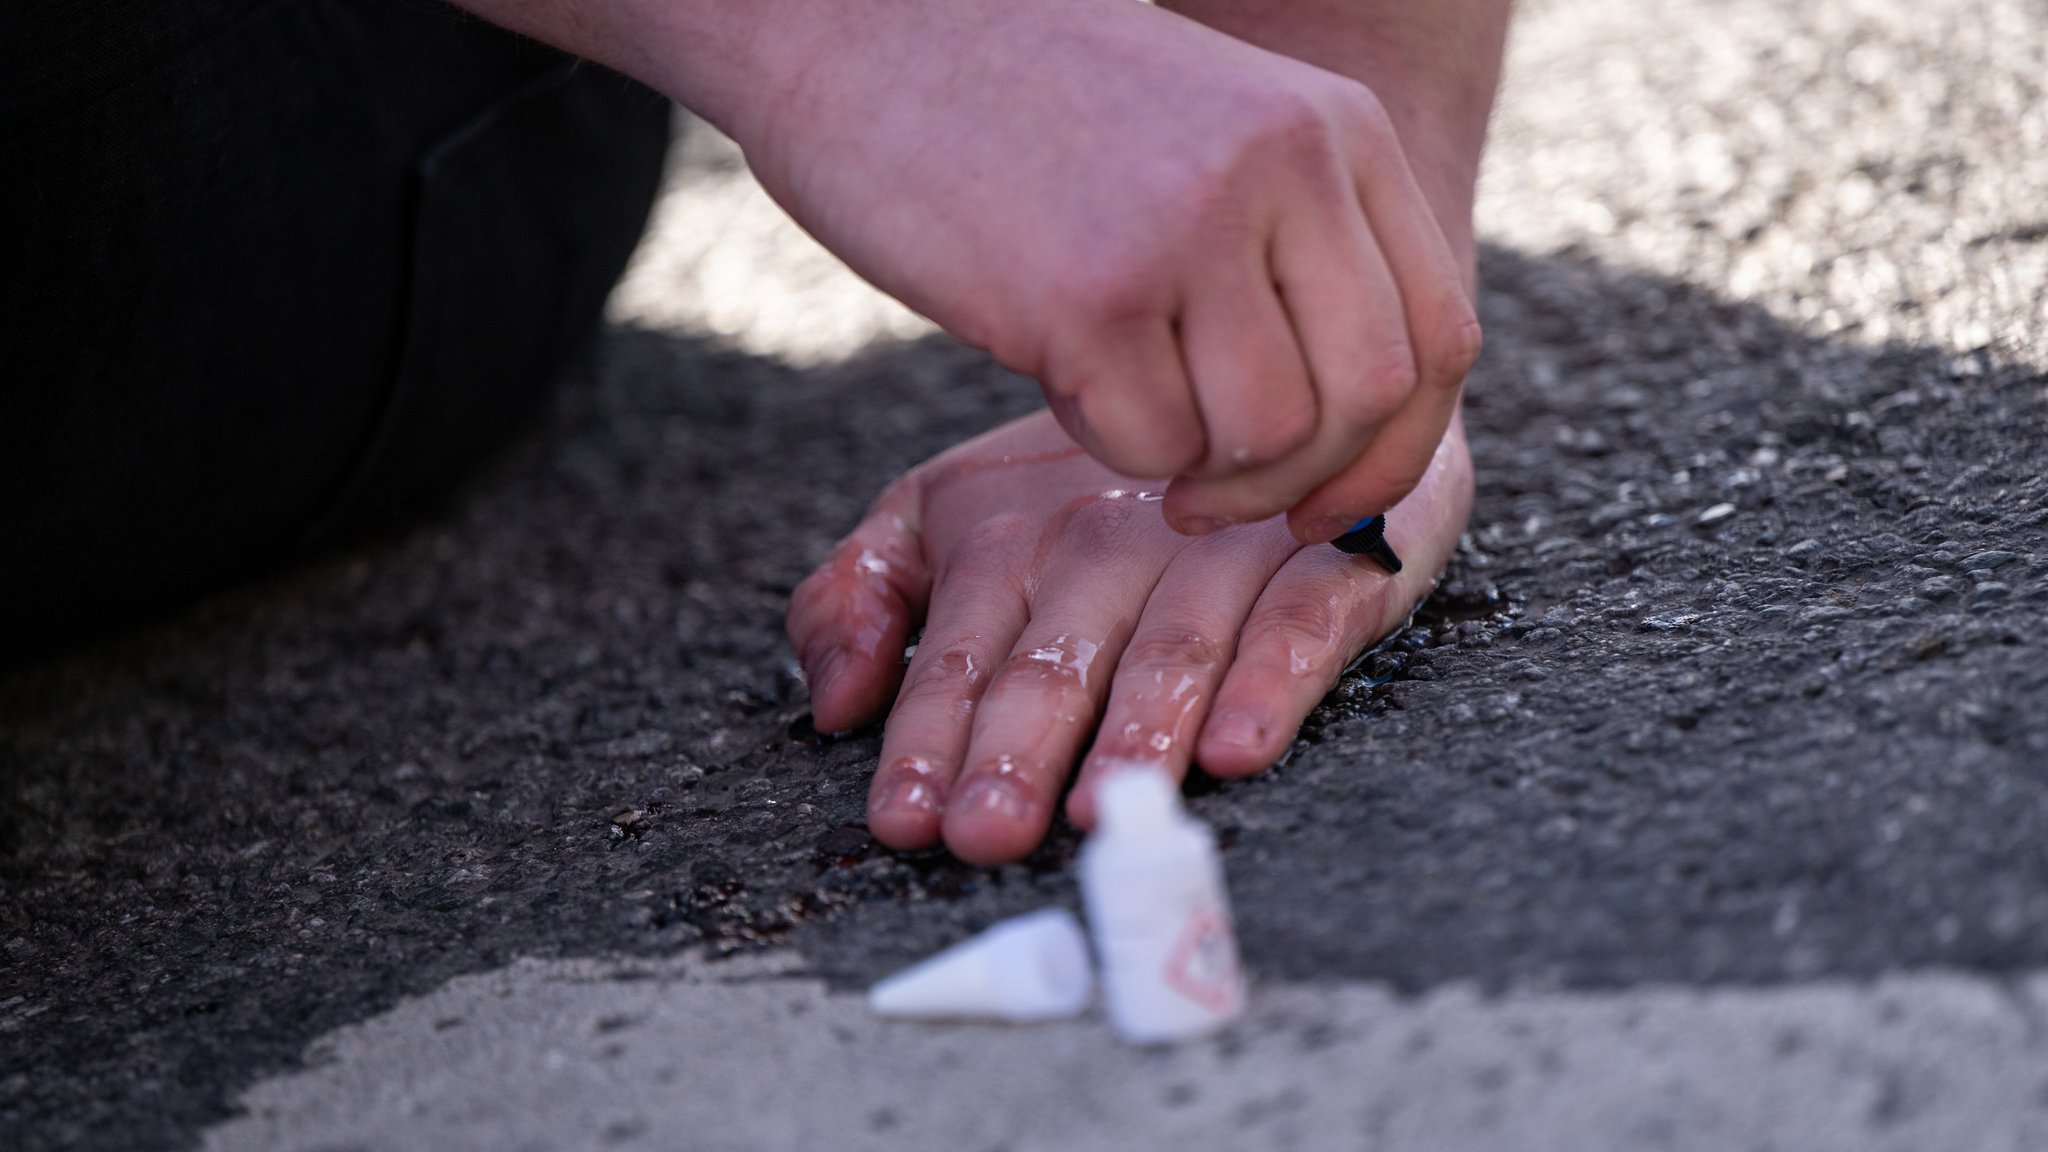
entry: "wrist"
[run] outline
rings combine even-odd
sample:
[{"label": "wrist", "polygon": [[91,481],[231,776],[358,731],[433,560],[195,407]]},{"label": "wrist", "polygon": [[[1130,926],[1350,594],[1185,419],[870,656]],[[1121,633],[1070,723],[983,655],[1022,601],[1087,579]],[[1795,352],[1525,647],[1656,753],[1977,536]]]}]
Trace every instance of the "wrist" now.
[{"label": "wrist", "polygon": [[597,7],[605,14],[596,18],[603,48],[589,55],[654,87],[737,140],[745,137],[759,107],[774,101],[778,87],[788,81],[788,71],[777,63],[801,51],[802,4],[786,0],[748,0],[744,3],[726,3],[721,0],[613,0]]},{"label": "wrist", "polygon": [[1469,270],[1475,251],[1472,223],[1474,191],[1505,44],[1510,0],[1448,0],[1423,6],[1404,0],[1158,0],[1165,7],[1245,41],[1356,80],[1373,91],[1401,139],[1403,151],[1454,252]]},{"label": "wrist", "polygon": [[602,0],[454,0],[458,5],[486,19],[641,80],[737,138],[745,133],[758,108],[775,103],[777,85],[787,82],[794,70],[783,62],[801,58],[809,28],[821,6],[794,0]]}]

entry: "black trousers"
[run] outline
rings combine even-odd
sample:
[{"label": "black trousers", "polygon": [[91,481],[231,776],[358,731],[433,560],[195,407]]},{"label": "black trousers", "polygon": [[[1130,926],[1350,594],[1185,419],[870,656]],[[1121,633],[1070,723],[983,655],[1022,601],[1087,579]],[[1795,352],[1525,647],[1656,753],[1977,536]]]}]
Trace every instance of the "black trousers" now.
[{"label": "black trousers", "polygon": [[0,649],[160,606],[401,511],[450,480],[514,428],[588,337],[653,202],[668,135],[668,104],[636,83],[487,25],[435,0],[7,0],[0,4]]}]

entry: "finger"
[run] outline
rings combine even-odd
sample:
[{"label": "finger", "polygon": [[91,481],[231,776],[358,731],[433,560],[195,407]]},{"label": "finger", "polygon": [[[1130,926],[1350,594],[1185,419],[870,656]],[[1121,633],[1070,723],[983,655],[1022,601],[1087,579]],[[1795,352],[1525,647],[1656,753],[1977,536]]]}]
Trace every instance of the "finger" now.
[{"label": "finger", "polygon": [[1439,412],[1435,397],[1416,400],[1384,426],[1352,464],[1289,510],[1287,518],[1291,531],[1302,540],[1320,544],[1336,538],[1362,519],[1396,505],[1412,492],[1439,453],[1451,418],[1456,412],[1457,388],[1444,393],[1452,400],[1450,412]]},{"label": "finger", "polygon": [[1471,470],[1461,430],[1455,422],[1430,468],[1408,498],[1387,513],[1387,540],[1406,561],[1399,576],[1389,576],[1377,564],[1325,547],[1306,547],[1289,560],[1260,597],[1243,627],[1237,653],[1197,741],[1197,759],[1208,773],[1228,777],[1256,773],[1279,758],[1302,721],[1334,684],[1344,667],[1371,643],[1399,625],[1448,561],[1471,506]]},{"label": "finger", "polygon": [[1132,638],[1118,661],[1102,723],[1065,804],[1068,818],[1083,828],[1094,825],[1094,790],[1103,775],[1120,768],[1143,764],[1180,781],[1190,764],[1196,735],[1235,652],[1236,639],[1247,615],[1274,574],[1300,546],[1276,519],[1203,538],[1176,554],[1146,603]]},{"label": "finger", "polygon": [[1136,518],[1154,516],[1153,505],[1133,499],[1092,497],[1068,505],[1054,524],[1056,551],[1039,582],[1031,619],[982,697],[960,777],[944,817],[944,840],[962,860],[987,865],[1022,858],[1042,841],[1060,792],[1086,736],[1093,729],[1114,666],[1156,578],[1178,541],[1164,533],[1131,531]]},{"label": "finger", "polygon": [[1414,358],[1398,285],[1355,203],[1345,203],[1342,214],[1325,219],[1308,216],[1284,217],[1276,234],[1272,275],[1285,302],[1285,317],[1312,379],[1317,414],[1312,439],[1282,460],[1223,479],[1195,477],[1177,479],[1166,498],[1171,517],[1244,522],[1285,512],[1352,463],[1377,430],[1408,403],[1414,388]]},{"label": "finger", "polygon": [[1198,474],[1210,478],[1231,477],[1286,456],[1305,444],[1317,428],[1317,404],[1295,335],[1259,252],[1250,262],[1219,261],[1192,294],[1180,322],[1181,349],[1207,433],[1207,454]]},{"label": "finger", "polygon": [[1352,468],[1321,485],[1288,513],[1290,526],[1305,542],[1320,543],[1336,538],[1361,517],[1378,514],[1400,501],[1424,474],[1457,408],[1464,380],[1481,351],[1482,334],[1461,268],[1398,146],[1358,153],[1357,170],[1362,202],[1379,245],[1401,289],[1408,339],[1413,351],[1414,389],[1409,401],[1376,430]]},{"label": "finger", "polygon": [[868,796],[868,822],[874,837],[892,848],[915,849],[937,844],[948,797],[968,742],[975,711],[992,671],[1011,649],[1029,614],[1019,573],[1035,542],[1021,518],[1009,517],[985,522],[961,541],[952,563],[936,576],[927,626],[907,670],[885,729],[878,769]]},{"label": "finger", "polygon": [[1077,325],[1065,345],[1047,359],[1043,382],[1048,404],[1064,430],[1094,458],[1115,471],[1130,477],[1169,477],[1197,465],[1205,456],[1206,434],[1169,318],[1163,313]]},{"label": "finger", "polygon": [[845,731],[875,718],[887,703],[902,672],[902,654],[907,636],[923,610],[931,583],[917,524],[919,501],[917,481],[908,479],[883,492],[858,526],[792,594],[785,627],[810,685],[814,723],[821,732]]}]

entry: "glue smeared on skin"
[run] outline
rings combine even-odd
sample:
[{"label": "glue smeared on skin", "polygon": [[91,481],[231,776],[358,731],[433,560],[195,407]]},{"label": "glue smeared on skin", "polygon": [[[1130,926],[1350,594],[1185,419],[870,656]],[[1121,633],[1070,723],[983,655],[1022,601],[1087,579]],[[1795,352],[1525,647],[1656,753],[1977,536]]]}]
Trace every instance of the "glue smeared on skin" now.
[{"label": "glue smeared on skin", "polygon": [[1081,639],[1062,633],[1054,638],[1052,642],[1023,654],[1022,659],[1049,666],[1060,673],[1073,676],[1081,687],[1086,688],[1089,670],[1100,647],[1099,643]]},{"label": "glue smeared on skin", "polygon": [[[1098,744],[1098,753],[1090,758],[1106,764],[1133,757],[1163,764],[1168,755],[1191,734],[1186,729],[1205,699],[1200,690],[1202,680],[1193,672],[1161,669],[1151,672],[1150,685],[1131,695],[1127,708],[1142,719],[1128,719],[1114,730],[1114,738]],[[1214,648],[1213,644],[1194,634],[1184,637],[1191,653]],[[1204,660],[1196,670],[1205,677],[1214,671],[1215,662]],[[1173,677],[1172,687],[1168,687],[1169,674]]]},{"label": "glue smeared on skin", "polygon": [[1351,615],[1355,608],[1341,596],[1333,595],[1326,599],[1323,620],[1327,627],[1321,643],[1305,651],[1291,643],[1287,647],[1288,672],[1296,678],[1306,678],[1320,674],[1334,676],[1342,664],[1339,655],[1350,625]]},{"label": "glue smeared on skin", "polygon": [[842,543],[832,565],[853,590],[839,614],[848,626],[849,650],[867,661],[879,661],[884,645],[902,624],[898,583],[904,573],[914,569],[915,559],[897,554],[912,537],[901,515],[890,517],[894,531],[885,542],[863,544],[856,549],[854,537]]},{"label": "glue smeared on skin", "polygon": [[918,810],[937,815],[943,813],[944,806],[938,786],[936,770],[929,760],[919,756],[903,756],[891,762],[882,774],[887,791],[877,794],[876,811]]}]

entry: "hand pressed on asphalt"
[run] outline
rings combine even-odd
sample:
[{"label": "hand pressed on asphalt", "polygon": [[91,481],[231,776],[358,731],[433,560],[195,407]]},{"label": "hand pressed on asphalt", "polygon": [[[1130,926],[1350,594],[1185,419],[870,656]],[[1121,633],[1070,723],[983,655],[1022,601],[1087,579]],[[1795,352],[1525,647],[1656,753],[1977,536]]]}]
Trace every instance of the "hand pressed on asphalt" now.
[{"label": "hand pressed on asphalt", "polygon": [[[1446,563],[1469,512],[1472,477],[1462,429],[1455,419],[1420,482],[1390,514],[1388,538],[1407,563],[1398,577],[1328,546],[1303,546],[1277,518],[1192,539],[1170,530],[1159,515],[1157,487],[1116,474],[1084,455],[1045,413],[1000,428],[916,468],[882,494],[861,524],[793,595],[787,627],[811,683],[815,722],[821,730],[847,730],[891,709],[868,807],[871,830],[881,842],[904,850],[944,843],[965,861],[988,864],[1018,859],[1041,842],[1077,760],[1082,775],[1065,808],[1083,826],[1093,821],[1091,781],[1115,761],[1145,761],[1180,779],[1194,761],[1217,776],[1248,776],[1273,763],[1352,657],[1400,622]],[[920,620],[925,629],[907,670],[900,655]]]}]

